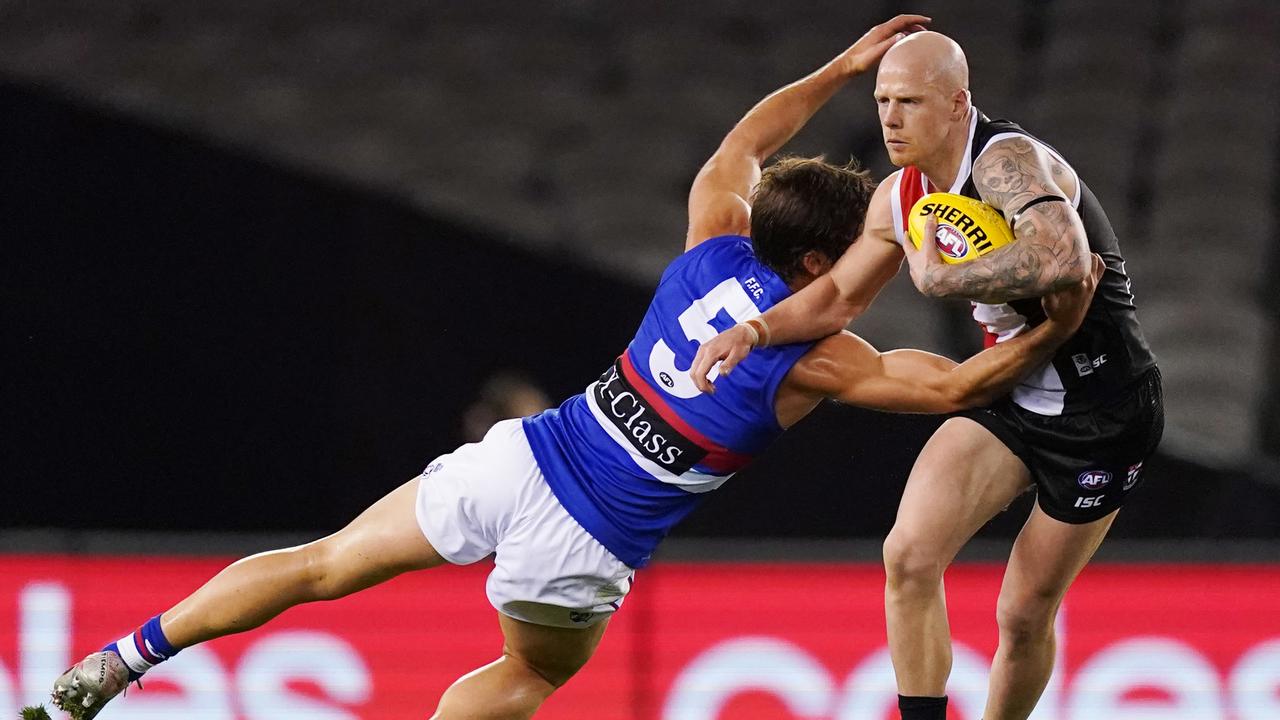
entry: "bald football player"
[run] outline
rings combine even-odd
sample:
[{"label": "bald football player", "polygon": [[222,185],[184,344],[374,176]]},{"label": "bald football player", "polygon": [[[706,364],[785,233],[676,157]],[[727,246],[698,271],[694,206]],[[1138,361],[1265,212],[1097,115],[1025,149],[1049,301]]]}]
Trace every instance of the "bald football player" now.
[{"label": "bald football player", "polygon": [[[915,287],[929,297],[969,299],[988,346],[1010,341],[1044,321],[1037,298],[1079,281],[1089,272],[1091,252],[1101,255],[1107,268],[1083,325],[1053,356],[1002,400],[948,419],[925,446],[909,476],[895,524],[884,544],[887,625],[903,720],[943,720],[946,712],[946,685],[952,657],[942,578],[946,568],[973,534],[1021,493],[1034,487],[1038,500],[1013,545],[996,608],[1000,642],[991,670],[985,720],[1015,720],[1029,717],[1051,674],[1055,653],[1054,618],[1069,586],[1099,546],[1162,436],[1164,420],[1159,370],[1139,327],[1118,240],[1098,200],[1059,152],[1010,121],[990,119],[972,104],[967,61],[959,44],[936,32],[920,32],[901,39],[881,58],[874,95],[886,150],[896,170],[873,195],[863,233],[829,273],[757,318],[751,327],[735,326],[702,346],[691,369],[692,380],[705,391],[717,362],[722,377],[759,345],[806,341],[839,331],[862,313],[907,258]],[[1001,211],[1013,229],[1016,241],[969,263],[944,264],[930,241],[917,251],[905,237],[906,214],[917,199],[938,189],[982,200]]]}]

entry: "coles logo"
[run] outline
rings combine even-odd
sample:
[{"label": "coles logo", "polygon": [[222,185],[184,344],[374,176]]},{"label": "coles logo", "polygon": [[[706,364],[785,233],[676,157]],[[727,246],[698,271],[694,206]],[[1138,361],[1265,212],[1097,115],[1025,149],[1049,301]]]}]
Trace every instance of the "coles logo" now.
[{"label": "coles logo", "polygon": [[936,243],[939,251],[953,259],[962,259],[969,254],[969,246],[963,233],[951,225],[939,224],[936,233]]},{"label": "coles logo", "polygon": [[1111,473],[1103,470],[1092,470],[1081,473],[1078,478],[1078,482],[1081,487],[1092,490],[1104,487],[1111,481],[1112,477]]}]

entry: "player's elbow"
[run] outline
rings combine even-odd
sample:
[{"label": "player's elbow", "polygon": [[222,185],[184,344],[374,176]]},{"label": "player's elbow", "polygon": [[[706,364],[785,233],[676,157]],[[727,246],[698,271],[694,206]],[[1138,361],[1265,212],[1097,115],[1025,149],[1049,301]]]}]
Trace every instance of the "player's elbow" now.
[{"label": "player's elbow", "polygon": [[975,404],[970,395],[962,390],[952,390],[944,395],[939,414],[946,414],[958,412],[973,406]]},{"label": "player's elbow", "polygon": [[971,383],[961,382],[950,382],[946,388],[944,394],[946,409],[940,412],[947,413],[953,413],[985,404],[990,401],[984,388]]},{"label": "player's elbow", "polygon": [[1085,280],[1085,274],[1075,269],[1064,269],[1048,282],[1042,288],[1038,288],[1034,295],[1041,296],[1071,288],[1080,284]]},{"label": "player's elbow", "polygon": [[752,132],[750,128],[739,125],[732,130],[722,141],[716,153],[717,158],[753,158],[759,163],[763,163],[763,141]]},{"label": "player's elbow", "polygon": [[964,384],[957,382],[947,374],[926,385],[926,393],[927,401],[920,411],[932,414],[947,414],[960,411],[972,406],[974,403],[971,397],[971,389]]},{"label": "player's elbow", "polygon": [[1048,292],[1060,290],[1083,282],[1092,270],[1091,252],[1089,248],[1087,239],[1083,233],[1068,232],[1064,235],[1064,239],[1069,239],[1070,246],[1059,248],[1057,253],[1066,260],[1058,264],[1056,276],[1050,284],[1044,290]]},{"label": "player's elbow", "polygon": [[1089,253],[1086,252],[1082,257],[1073,262],[1067,264],[1059,275],[1058,280],[1054,288],[1055,290],[1073,286],[1084,282],[1091,272],[1092,265]]}]

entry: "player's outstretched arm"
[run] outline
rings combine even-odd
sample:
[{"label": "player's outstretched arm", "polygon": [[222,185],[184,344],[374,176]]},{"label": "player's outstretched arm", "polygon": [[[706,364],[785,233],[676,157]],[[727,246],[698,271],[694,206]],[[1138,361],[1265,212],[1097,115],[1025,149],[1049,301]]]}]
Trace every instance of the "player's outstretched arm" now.
[{"label": "player's outstretched arm", "polygon": [[920,350],[898,350],[880,354],[867,342],[847,332],[823,341],[798,362],[787,379],[794,387],[862,407],[895,412],[945,413],[986,404],[1010,392],[1027,374],[1049,362],[1055,350],[1075,332],[1083,320],[1104,267],[1101,258],[1094,255],[1093,268],[1085,281],[1046,296],[1043,302],[1048,320],[1014,339],[996,345],[960,364]]},{"label": "player's outstretched arm", "polygon": [[762,163],[781,148],[849,79],[873,67],[892,44],[908,33],[921,29],[930,19],[920,15],[901,15],[874,27],[849,48],[817,71],[776,91],[763,99],[740,120],[695,178],[689,197],[689,222],[686,251],[712,237],[729,234],[747,234],[749,230],[750,195],[759,178]]},{"label": "player's outstretched arm", "polygon": [[819,277],[795,294],[767,310],[758,320],[752,321],[759,329],[740,324],[730,328],[700,346],[690,369],[691,379],[702,392],[714,392],[714,386],[707,376],[719,362],[719,375],[726,375],[757,346],[785,344],[822,338],[840,331],[866,310],[881,290],[897,273],[901,265],[902,251],[894,241],[890,196],[892,189],[892,177],[878,186],[870,202],[862,233],[829,272]]},{"label": "player's outstretched arm", "polygon": [[996,304],[1022,298],[1039,297],[1081,281],[1088,273],[1091,262],[1087,238],[1079,214],[1066,199],[1069,195],[1061,185],[1076,183],[1064,166],[1026,138],[1018,137],[999,141],[981,155],[974,164],[973,177],[982,200],[1002,211],[1012,227],[1017,241],[967,263],[949,265],[940,261],[934,253],[908,253],[913,279],[920,292],[931,297],[954,297]]}]

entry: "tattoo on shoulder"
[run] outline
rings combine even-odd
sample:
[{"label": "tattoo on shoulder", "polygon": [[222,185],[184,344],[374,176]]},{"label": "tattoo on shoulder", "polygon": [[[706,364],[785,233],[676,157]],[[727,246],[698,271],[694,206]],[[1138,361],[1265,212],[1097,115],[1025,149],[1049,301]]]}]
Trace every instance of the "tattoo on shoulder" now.
[{"label": "tattoo on shoulder", "polygon": [[1031,141],[1020,137],[1004,140],[981,155],[973,167],[973,177],[977,188],[984,201],[1004,211],[1006,216],[1037,196],[1049,192],[1044,176],[1044,165],[1038,149]]}]

